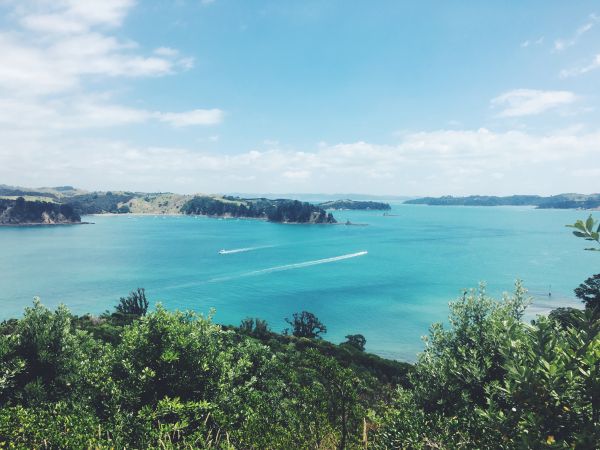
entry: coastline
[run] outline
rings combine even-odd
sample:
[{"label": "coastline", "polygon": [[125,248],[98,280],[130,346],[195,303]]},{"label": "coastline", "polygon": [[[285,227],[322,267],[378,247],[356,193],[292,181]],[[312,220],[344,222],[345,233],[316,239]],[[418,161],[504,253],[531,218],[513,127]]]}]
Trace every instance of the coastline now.
[{"label": "coastline", "polygon": [[13,224],[7,223],[0,223],[0,227],[26,227],[49,226],[72,225],[86,225],[95,224],[92,222],[62,222],[58,223],[17,223]]},{"label": "coastline", "polygon": [[86,214],[86,216],[121,216],[125,217],[130,216],[140,217],[144,216],[163,217],[174,217],[178,216],[185,217],[203,217],[212,219],[227,220],[246,220],[259,221],[278,224],[299,225],[345,225],[345,223],[336,222],[332,223],[324,222],[284,222],[270,221],[265,217],[248,217],[240,216],[240,217],[228,215],[216,215],[194,214],[172,213],[96,213],[92,214]]}]

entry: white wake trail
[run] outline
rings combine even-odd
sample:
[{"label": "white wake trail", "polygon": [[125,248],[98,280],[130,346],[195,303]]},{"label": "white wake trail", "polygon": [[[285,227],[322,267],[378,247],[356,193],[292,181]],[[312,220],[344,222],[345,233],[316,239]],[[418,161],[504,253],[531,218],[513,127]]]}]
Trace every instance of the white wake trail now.
[{"label": "white wake trail", "polygon": [[247,252],[255,250],[264,249],[274,247],[273,245],[269,245],[267,246],[261,246],[244,248],[232,249],[227,250],[225,249],[219,251],[219,254],[233,254],[238,253]]},{"label": "white wake trail", "polygon": [[361,251],[359,252],[333,257],[323,259],[304,262],[285,265],[248,272],[239,275],[215,278],[208,281],[212,282],[224,281],[244,277],[261,275],[276,272],[301,268],[322,264],[330,263],[366,255],[368,251]]},{"label": "white wake trail", "polygon": [[251,251],[257,249],[256,248],[249,248],[243,248],[227,250],[222,250],[218,253],[223,254],[231,254],[245,252]]}]

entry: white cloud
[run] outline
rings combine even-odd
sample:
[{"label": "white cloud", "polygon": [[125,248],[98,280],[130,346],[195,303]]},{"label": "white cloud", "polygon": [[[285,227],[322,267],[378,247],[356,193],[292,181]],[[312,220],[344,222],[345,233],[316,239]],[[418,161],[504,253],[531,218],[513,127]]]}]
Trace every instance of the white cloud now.
[{"label": "white cloud", "polygon": [[121,25],[126,15],[135,4],[135,0],[105,0],[99,1],[77,0],[42,0],[35,2],[23,2],[16,10],[21,17],[19,22],[26,28],[39,32],[64,34],[84,32],[95,26],[115,27]]},{"label": "white cloud", "polygon": [[561,78],[567,78],[582,75],[589,72],[600,68],[600,54],[597,54],[591,62],[583,66],[571,68],[572,69],[565,69],[560,72]]},{"label": "white cloud", "polygon": [[40,133],[50,133],[62,130],[86,130],[144,123],[155,120],[177,127],[217,125],[222,122],[224,114],[220,109],[195,110],[177,113],[154,111],[128,107],[105,101],[102,96],[92,97],[88,96],[84,97],[63,98],[59,100],[22,99],[14,98],[0,98],[0,133],[9,130],[21,130],[36,131]]},{"label": "white cloud", "polygon": [[185,127],[195,125],[215,125],[222,122],[224,115],[223,111],[216,109],[196,109],[196,110],[180,113],[157,113],[156,118],[162,122],[166,122],[176,127]]},{"label": "white cloud", "polygon": [[600,18],[594,14],[589,15],[589,21],[579,27],[575,32],[571,38],[563,39],[557,39],[554,43],[554,51],[562,51],[569,47],[575,45],[581,37],[593,28]]},{"label": "white cloud", "polygon": [[178,66],[188,70],[193,64],[193,59],[176,57],[171,55],[160,55],[146,56],[135,53],[138,44],[130,41],[119,41],[114,37],[95,32],[89,32],[38,40],[13,32],[0,34],[0,53],[2,57],[0,68],[0,90],[5,89],[11,92],[18,91],[23,93],[40,95],[60,93],[78,88],[82,85],[86,78],[91,76],[132,78],[137,77],[162,76],[174,73]]},{"label": "white cloud", "polygon": [[581,129],[557,130],[548,134],[532,134],[519,131],[498,132],[483,128],[475,130],[443,130],[406,133],[395,146],[361,142],[317,145],[311,152],[267,148],[234,154],[211,152],[198,148],[138,147],[122,142],[65,137],[61,135],[52,139],[17,130],[3,132],[5,141],[0,149],[0,178],[3,182],[36,185],[72,184],[87,188],[147,190],[167,190],[179,192],[249,192],[353,192],[424,195],[483,193],[503,194],[516,193],[556,193],[562,191],[589,191],[595,189],[600,164],[594,156],[600,153],[600,130],[586,132]]},{"label": "white cloud", "polygon": [[491,100],[492,107],[502,109],[498,114],[499,117],[514,117],[534,115],[542,113],[551,109],[570,104],[576,101],[577,97],[574,93],[567,91],[546,91],[526,89],[518,89],[506,92]]},{"label": "white cloud", "polygon": [[173,57],[178,56],[179,52],[177,49],[175,49],[168,47],[159,47],[154,50],[154,53],[158,55],[163,56]]},{"label": "white cloud", "polygon": [[172,74],[181,69],[186,70],[193,66],[193,58],[180,55],[179,50],[168,47],[159,47],[150,55],[140,54],[138,43],[106,34],[107,30],[120,26],[135,3],[133,0],[111,0],[93,1],[71,0],[38,0],[34,2],[8,2],[14,7],[9,15],[14,21],[13,28],[0,31],[0,53],[2,60],[0,67],[0,131],[15,130],[26,130],[30,133],[45,134],[68,130],[91,129],[142,123],[155,120],[177,127],[197,125],[213,125],[222,122],[223,112],[218,109],[198,109],[182,112],[154,111],[120,105],[101,91],[102,82],[118,78],[156,77]]}]

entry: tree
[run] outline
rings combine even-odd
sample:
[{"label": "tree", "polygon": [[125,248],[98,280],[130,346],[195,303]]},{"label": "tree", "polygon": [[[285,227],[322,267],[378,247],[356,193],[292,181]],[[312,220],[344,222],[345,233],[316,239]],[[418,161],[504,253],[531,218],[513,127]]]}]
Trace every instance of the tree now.
[{"label": "tree", "polygon": [[550,319],[558,323],[563,329],[567,329],[569,327],[575,327],[579,326],[581,318],[582,310],[576,308],[566,307],[560,307],[551,311],[548,315]]},{"label": "tree", "polygon": [[270,332],[267,321],[259,318],[255,318],[247,317],[241,321],[239,329],[242,333],[254,336],[260,338],[268,336]]},{"label": "tree", "polygon": [[576,297],[582,300],[585,305],[586,309],[596,309],[600,308],[600,274],[596,274],[587,279],[582,283],[574,290]]},{"label": "tree", "polygon": [[[303,311],[300,313],[293,313],[293,321],[286,317],[285,321],[292,326],[292,334],[297,337],[303,337],[313,339],[317,339],[321,338],[320,334],[325,334],[327,330],[326,326],[311,312]],[[287,334],[288,329],[284,330]]]},{"label": "tree", "polygon": [[127,315],[144,316],[148,309],[149,303],[146,297],[144,288],[139,288],[135,291],[132,291],[126,298],[122,297],[120,298],[120,302],[115,308],[118,313]]},{"label": "tree", "polygon": [[359,334],[354,334],[356,335],[347,335],[346,337],[346,341],[341,344],[343,345],[347,345],[355,348],[361,351],[364,351],[366,343],[366,339],[363,335]]}]

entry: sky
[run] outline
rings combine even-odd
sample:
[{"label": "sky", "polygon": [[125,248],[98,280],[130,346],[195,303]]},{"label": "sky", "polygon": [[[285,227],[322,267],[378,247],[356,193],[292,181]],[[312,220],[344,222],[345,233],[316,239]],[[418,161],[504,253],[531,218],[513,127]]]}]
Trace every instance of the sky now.
[{"label": "sky", "polygon": [[252,0],[0,0],[0,183],[30,187],[72,185],[83,189],[223,193],[350,193],[419,196],[429,195],[590,193],[600,191],[600,1],[571,2],[554,0],[476,2],[470,1]]}]

